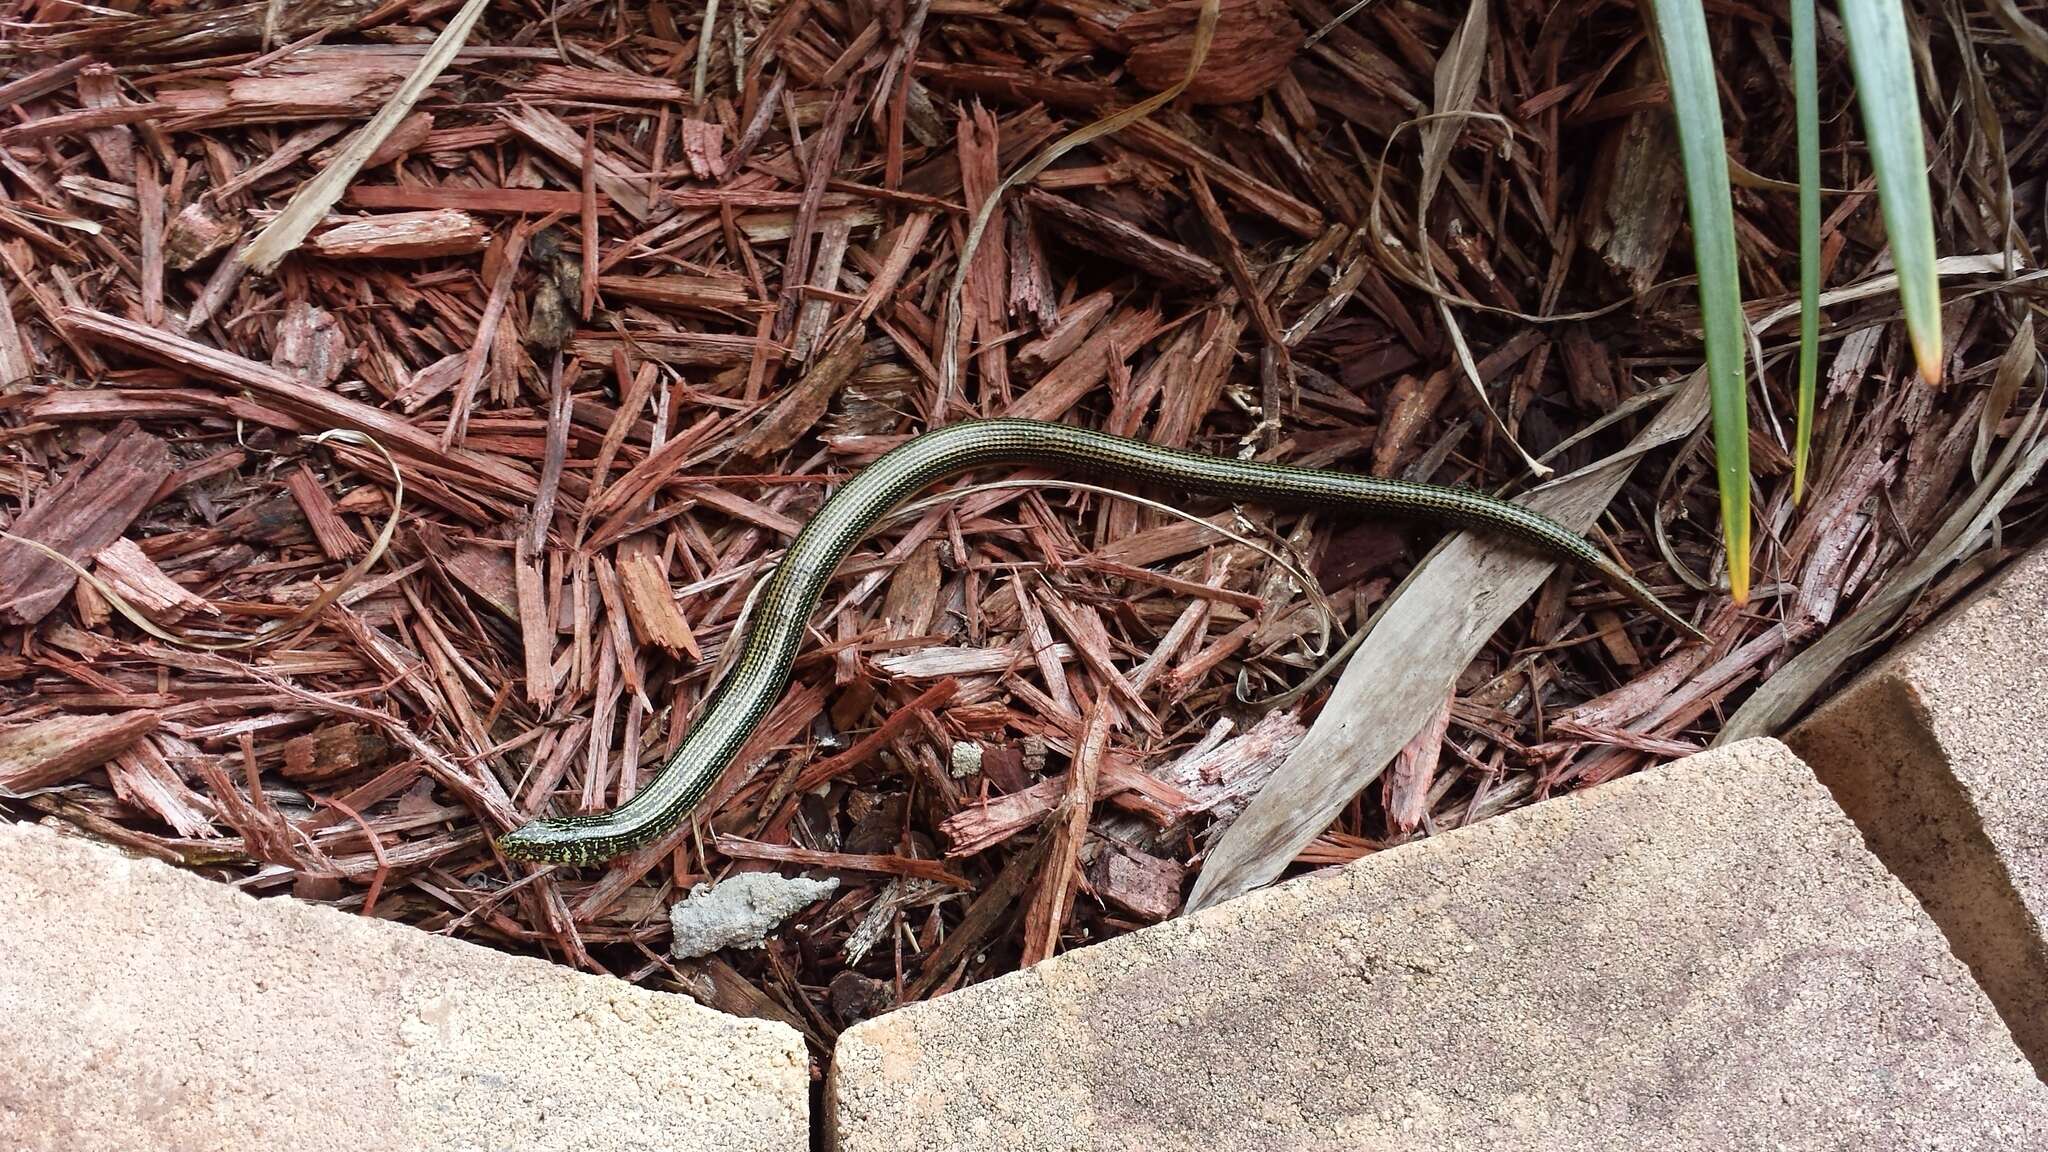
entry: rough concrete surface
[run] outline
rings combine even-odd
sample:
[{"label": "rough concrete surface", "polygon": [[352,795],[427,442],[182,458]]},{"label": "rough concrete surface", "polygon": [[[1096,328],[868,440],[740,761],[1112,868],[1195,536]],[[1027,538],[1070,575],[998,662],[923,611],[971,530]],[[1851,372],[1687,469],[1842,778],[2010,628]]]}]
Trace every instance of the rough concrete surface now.
[{"label": "rough concrete surface", "polygon": [[2048,1075],[2048,870],[2048,547],[2019,560],[1998,580],[1866,672],[1786,737],[1863,830],[1873,850],[1911,887],[1979,978],[2037,1069]]},{"label": "rough concrete surface", "polygon": [[807,1059],[799,1036],[782,1025],[730,1017],[675,996],[288,899],[256,900],[222,885],[38,826],[0,823],[0,1114],[0,1149],[45,1152],[172,1149],[198,1152],[432,1150],[798,1150],[808,1148]]},{"label": "rough concrete surface", "polygon": [[1300,1150],[1903,1150],[2048,1148],[2048,1097],[1984,997],[1905,888],[1883,870],[1807,768],[1775,741],[1750,741],[1326,871],[858,1025],[840,1038],[827,1100],[839,1152],[959,1149]]}]

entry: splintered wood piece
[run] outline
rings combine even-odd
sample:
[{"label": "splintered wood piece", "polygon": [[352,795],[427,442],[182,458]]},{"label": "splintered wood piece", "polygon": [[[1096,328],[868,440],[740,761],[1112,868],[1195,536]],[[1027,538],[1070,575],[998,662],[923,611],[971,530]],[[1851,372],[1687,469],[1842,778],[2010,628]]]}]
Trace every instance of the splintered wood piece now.
[{"label": "splintered wood piece", "polygon": [[956,147],[963,199],[974,211],[987,213],[988,240],[974,250],[962,288],[960,301],[962,354],[973,347],[983,350],[973,358],[985,393],[1005,400],[1013,393],[1008,374],[1008,359],[1001,338],[1007,326],[1007,250],[1001,241],[1011,211],[997,195],[1001,183],[999,129],[995,116],[977,102],[959,122]]},{"label": "splintered wood piece", "polygon": [[[384,141],[373,150],[363,165],[366,170],[385,166],[410,155],[424,146],[431,135],[435,122],[432,114],[424,111],[414,111],[406,116]],[[314,162],[323,167],[336,158],[341,149],[337,149],[335,154],[315,153]]]},{"label": "splintered wood piece", "polygon": [[1224,817],[1235,816],[1300,742],[1307,730],[1291,710],[1276,709],[1237,736],[1228,736],[1229,721],[1219,721],[1214,741],[1206,740],[1188,755],[1154,771],[1157,780],[1178,786],[1190,797],[1190,812],[1215,812]]},{"label": "splintered wood piece", "polygon": [[518,608],[513,558],[508,548],[473,544],[461,548],[443,558],[441,564],[459,585],[504,618],[514,620],[522,618]]},{"label": "splintered wood piece", "polygon": [[1097,614],[1085,604],[1068,604],[1058,597],[1035,591],[1042,599],[1046,616],[1057,623],[1073,644],[1081,660],[1104,686],[1130,706],[1146,729],[1156,735],[1160,729],[1157,720],[1123,674],[1114,666],[1107,631]]},{"label": "splintered wood piece", "polygon": [[319,233],[310,244],[319,255],[335,259],[420,259],[468,254],[482,251],[489,241],[489,231],[470,214],[454,209],[433,210],[387,214],[346,223]]},{"label": "splintered wood piece", "polygon": [[897,569],[889,581],[880,610],[880,618],[889,635],[896,638],[922,636],[928,632],[939,611],[943,575],[940,559],[940,550],[936,542],[928,542],[914,550],[908,561]]},{"label": "splintered wood piece", "polygon": [[[912,215],[884,240],[889,245],[888,254],[874,275],[856,313],[858,319],[865,321],[872,317],[891,297],[922,251],[924,242],[935,219],[935,214],[921,211]],[[855,257],[862,258],[862,254],[857,252]]]},{"label": "splintered wood piece", "polygon": [[96,130],[151,121],[171,114],[172,109],[158,103],[116,105],[57,113],[0,130],[0,147],[8,147],[56,137],[83,135]]},{"label": "splintered wood piece", "polygon": [[285,478],[286,487],[303,512],[321,549],[330,559],[345,560],[364,554],[368,545],[344,520],[318,479],[306,465],[302,463]]},{"label": "splintered wood piece", "polygon": [[[1197,104],[1238,104],[1256,99],[1282,80],[1302,43],[1304,32],[1282,0],[1221,0],[1216,27],[1207,56],[1182,98]],[[1186,74],[1193,48],[1194,31],[1202,0],[1181,0],[1133,12],[1117,29],[1132,46],[1126,61],[1135,80],[1148,89],[1160,91],[1179,83]]]},{"label": "splintered wood piece", "polygon": [[1054,955],[1080,880],[1080,855],[1093,806],[1097,779],[1109,745],[1110,713],[1106,700],[1098,698],[1090,706],[1081,740],[1075,752],[1056,807],[1047,818],[1046,837],[1052,841],[1034,893],[1025,913],[1024,939],[1020,964],[1027,967]]},{"label": "splintered wood piece", "polygon": [[950,857],[973,855],[994,846],[1036,824],[1055,806],[1066,785],[1064,779],[1055,778],[1040,781],[1026,789],[972,805],[949,817],[938,829],[947,844],[946,855]]},{"label": "splintered wood piece", "polygon": [[739,277],[670,275],[664,276],[611,275],[599,277],[597,285],[606,295],[678,308],[712,311],[741,309],[762,304],[752,298],[745,280]]},{"label": "splintered wood piece", "polygon": [[287,307],[278,328],[271,364],[293,375],[306,384],[323,388],[331,385],[343,372],[350,358],[346,332],[333,314],[302,301],[295,301]]},{"label": "splintered wood piece", "polygon": [[1047,76],[1036,68],[929,61],[918,61],[917,75],[939,87],[1024,103],[1039,102],[1062,109],[1092,110],[1100,108],[1117,97],[1114,87],[1100,83]]},{"label": "splintered wood piece", "polygon": [[432,210],[445,209],[490,213],[544,215],[555,212],[568,213],[582,210],[582,198],[579,193],[559,190],[497,187],[440,187],[409,185],[359,185],[351,187],[344,201],[352,206],[370,209]]},{"label": "splintered wood piece", "polygon": [[892,677],[907,679],[927,679],[944,677],[1001,674],[1032,665],[1035,657],[1043,656],[1055,662],[1071,661],[1075,655],[1073,647],[1062,642],[1027,652],[1008,646],[996,648],[979,648],[933,645],[899,653],[884,654],[873,659],[876,667]]},{"label": "splintered wood piece", "polygon": [[415,413],[461,382],[468,357],[463,353],[455,353],[433,362],[413,373],[391,394],[391,399],[407,415]]},{"label": "splintered wood piece", "polygon": [[1131,123],[1117,139],[1183,167],[1199,167],[1211,182],[1232,195],[1243,206],[1257,212],[1305,238],[1314,238],[1324,229],[1324,215],[1309,204],[1253,176],[1223,158],[1200,147],[1151,118]]},{"label": "splintered wood piece", "polygon": [[140,709],[107,715],[55,715],[20,726],[0,728],[0,791],[19,794],[66,783],[80,773],[107,762],[159,727],[159,716],[155,710]]},{"label": "splintered wood piece", "polygon": [[[15,535],[38,542],[75,561],[82,561],[113,544],[146,509],[174,469],[165,442],[124,421],[104,437],[92,452],[71,465],[60,481],[43,492],[9,529]],[[76,571],[39,551],[11,541],[0,541],[0,620],[22,625],[38,622],[63,599],[77,581]]]},{"label": "splintered wood piece", "polygon": [[1178,909],[1186,870],[1179,862],[1101,840],[1101,851],[1088,870],[1090,886],[1099,897],[1142,920],[1155,922],[1167,919]]},{"label": "splintered wood piece", "polygon": [[[451,415],[440,439],[441,447],[448,448],[460,442],[466,430],[471,408],[491,358],[491,349],[511,298],[520,262],[533,231],[527,221],[522,220],[492,243],[483,263],[483,273],[490,286],[483,310],[463,361],[462,373],[456,384],[451,406]],[[532,494],[538,495],[539,486],[537,478]]]},{"label": "splintered wood piece", "polygon": [[758,860],[820,868],[879,873],[932,881],[958,888],[972,887],[968,881],[945,868],[941,862],[894,855],[836,853],[759,842],[721,833],[716,840],[717,851],[733,859]]},{"label": "splintered wood piece", "polygon": [[182,777],[168,762],[155,742],[166,738],[160,735],[141,739],[118,753],[107,765],[109,781],[116,797],[130,806],[150,813],[184,838],[218,834],[210,817],[214,806],[186,785]]},{"label": "splintered wood piece", "polygon": [[725,156],[723,150],[723,127],[717,123],[694,119],[683,119],[679,125],[679,138],[683,155],[693,177],[700,180],[719,180],[725,175]]},{"label": "splintered wood piece", "polygon": [[[949,857],[972,855],[989,849],[1032,827],[1059,803],[1068,784],[1064,778],[1048,778],[1015,792],[972,804],[946,818],[938,827]],[[1162,826],[1169,826],[1201,810],[1200,800],[1172,783],[1143,772],[1115,754],[1104,759],[1094,796]]]},{"label": "splintered wood piece", "polygon": [[[409,155],[423,147],[431,137],[434,125],[433,115],[424,111],[415,111],[405,117],[363,163],[365,169],[379,168]],[[355,133],[351,133],[338,145],[313,152],[310,159],[315,166],[324,168],[345,152],[355,138]]]},{"label": "splintered wood piece", "polygon": [[[502,111],[503,119],[519,134],[572,170],[581,171],[583,167],[583,141],[580,133],[552,113],[527,105],[519,105],[516,110]],[[635,220],[645,222],[651,218],[652,208],[641,182],[634,177],[630,168],[604,149],[597,149],[591,158],[596,184],[619,209]]]},{"label": "splintered wood piece", "polygon": [[802,362],[810,359],[831,318],[832,301],[835,297],[852,232],[851,224],[842,218],[828,221],[822,230],[807,293],[800,307],[797,327],[791,339],[789,356],[792,361]]},{"label": "splintered wood piece", "polygon": [[1384,801],[1390,824],[1396,832],[1408,833],[1421,826],[1429,810],[1429,798],[1451,716],[1452,697],[1447,695],[1442,705],[1409,743],[1396,756],[1387,776]]},{"label": "splintered wood piece", "polygon": [[136,543],[124,537],[98,552],[95,558],[96,574],[132,605],[159,624],[174,622],[193,612],[219,616],[218,609],[169,578]]},{"label": "splintered wood piece", "polygon": [[1149,310],[1135,309],[1124,311],[1097,329],[1079,348],[1061,360],[1015,401],[1004,415],[1024,419],[1055,420],[1065,415],[1081,398],[1098,387],[1107,376],[1111,365],[1134,353],[1159,322],[1159,314]]},{"label": "splintered wood piece", "polygon": [[1079,246],[1133,266],[1171,283],[1192,283],[1206,288],[1221,284],[1225,272],[1217,264],[1174,242],[1153,235],[1129,223],[1035,187],[1024,195],[1023,201],[1055,230]]},{"label": "splintered wood piece", "polygon": [[0,85],[0,107],[11,107],[18,104],[25,104],[70,85],[79,73],[95,63],[91,56],[73,56],[23,75],[8,83]]},{"label": "splintered wood piece", "polygon": [[[366,104],[387,100],[398,90],[399,78],[387,68],[345,67],[308,73],[235,77],[224,81],[160,88],[159,100],[175,117],[173,127],[182,130],[231,126],[261,121],[315,118],[355,118]],[[315,218],[329,206],[331,200],[308,208]]]},{"label": "splintered wood piece", "polygon": [[217,207],[207,198],[187,203],[167,225],[164,239],[165,257],[168,267],[177,271],[186,271],[237,240],[243,231],[238,219],[223,219]]},{"label": "splintered wood piece", "polygon": [[578,68],[552,64],[540,64],[518,90],[523,95],[598,101],[685,102],[690,95],[680,83],[656,77],[630,75],[595,69]]},{"label": "splintered wood piece", "polygon": [[[520,625],[527,700],[537,708],[546,709],[552,702],[554,693],[553,650],[556,631],[538,564],[522,543],[510,566],[513,579],[513,615]],[[491,554],[502,559],[503,551],[499,550]]]},{"label": "splintered wood piece", "polygon": [[[1390,477],[1413,452],[1413,440],[1449,395],[1461,373],[1449,368],[1432,373],[1425,381],[1405,376],[1393,391],[1373,448],[1373,474]],[[1543,339],[1538,329],[1524,328],[1478,362],[1479,385],[1488,384],[1526,357]]]},{"label": "splintered wood piece", "polygon": [[793,794],[816,788],[866,761],[913,723],[924,723],[934,711],[942,707],[956,695],[961,685],[949,677],[930,687],[902,708],[891,711],[882,724],[846,751],[805,768],[786,791]]},{"label": "splintered wood piece", "polygon": [[626,612],[641,643],[661,647],[673,654],[686,654],[692,661],[701,661],[702,653],[687,619],[676,604],[668,581],[660,570],[658,549],[654,540],[638,536],[621,543],[617,555],[617,577]]},{"label": "splintered wood piece", "polygon": [[857,325],[841,336],[770,409],[767,415],[735,448],[735,454],[743,458],[758,458],[786,448],[810,430],[825,413],[833,397],[858,366],[863,353],[865,328]]},{"label": "splintered wood piece", "polygon": [[25,341],[13,313],[12,306],[8,299],[7,277],[0,273],[0,386],[10,390],[33,375],[35,362],[30,347]]},{"label": "splintered wood piece", "polygon": [[[280,749],[283,773],[287,778],[302,782],[316,783],[337,778],[373,765],[387,753],[388,743],[359,723],[347,721],[322,726],[312,732],[293,737],[283,743]],[[402,769],[407,780],[417,775],[417,766]],[[365,797],[357,797],[344,801],[353,804]]]},{"label": "splintered wood piece", "polygon": [[164,191],[156,161],[152,153],[144,151],[136,162],[137,238],[140,251],[139,269],[140,313],[144,323],[161,324],[164,320],[163,300],[165,251],[164,246],[165,209]]},{"label": "splintered wood piece", "polygon": [[1062,307],[1058,323],[1040,336],[1017,350],[1016,359],[1019,366],[1032,371],[1038,371],[1064,360],[1079,348],[1103,317],[1108,315],[1115,302],[1114,293],[1099,291]]}]

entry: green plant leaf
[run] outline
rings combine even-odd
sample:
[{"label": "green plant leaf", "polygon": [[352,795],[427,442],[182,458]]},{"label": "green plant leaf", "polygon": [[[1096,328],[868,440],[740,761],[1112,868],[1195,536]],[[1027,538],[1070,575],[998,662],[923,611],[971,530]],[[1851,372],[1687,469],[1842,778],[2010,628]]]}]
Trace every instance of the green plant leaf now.
[{"label": "green plant leaf", "polygon": [[1810,448],[1817,379],[1818,303],[1820,284],[1820,157],[1814,0],[1791,0],[1791,65],[1794,78],[1798,176],[1800,274],[1800,313],[1797,394],[1794,447],[1793,500],[1796,505],[1803,497]]},{"label": "green plant leaf", "polygon": [[1654,27],[1675,109],[1693,235],[1710,395],[1718,481],[1731,596],[1739,604],[1747,601],[1750,581],[1749,445],[1745,382],[1745,340],[1729,174],[1714,66],[1702,0],[1654,0]]},{"label": "green plant leaf", "polygon": [[1900,279],[1900,292],[1908,333],[1921,376],[1931,383],[1940,381],[1942,370],[1942,339],[1934,230],[1917,93],[1906,18],[1901,0],[1843,0],[1841,10],[1848,38],[1849,55],[1894,263]]}]

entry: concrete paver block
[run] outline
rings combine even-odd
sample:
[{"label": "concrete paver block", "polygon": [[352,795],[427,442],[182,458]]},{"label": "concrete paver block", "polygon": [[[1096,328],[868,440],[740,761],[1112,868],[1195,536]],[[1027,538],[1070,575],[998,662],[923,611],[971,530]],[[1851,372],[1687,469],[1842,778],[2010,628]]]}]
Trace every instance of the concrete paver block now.
[{"label": "concrete paver block", "polygon": [[1907,891],[1881,867],[1808,769],[1776,741],[1750,741],[1310,876],[860,1024],[841,1036],[827,1095],[838,1152],[960,1149],[1299,1150],[1900,1150],[2048,1148],[2048,1098],[1982,993]]},{"label": "concrete paver block", "polygon": [[2048,826],[2048,547],[2022,558],[1997,580],[1868,670],[1786,737],[1863,830],[1872,849],[1915,892],[1982,983],[2036,1068],[2048,1076]]},{"label": "concrete paver block", "polygon": [[139,860],[42,826],[0,823],[0,1131],[0,1149],[64,1152],[110,1149],[294,1152],[398,1150],[801,1150],[809,1147],[807,1058],[799,1035],[782,1025],[727,1016],[673,995],[287,899],[260,900],[151,860]]}]

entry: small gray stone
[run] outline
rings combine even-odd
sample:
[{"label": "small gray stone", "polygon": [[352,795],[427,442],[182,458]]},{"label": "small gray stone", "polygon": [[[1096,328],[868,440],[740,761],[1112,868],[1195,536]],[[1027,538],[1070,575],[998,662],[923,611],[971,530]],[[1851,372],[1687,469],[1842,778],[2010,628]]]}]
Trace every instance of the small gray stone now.
[{"label": "small gray stone", "polygon": [[956,779],[964,778],[980,772],[982,768],[983,756],[982,745],[969,741],[955,741],[951,748],[950,755],[950,772],[952,777]]},{"label": "small gray stone", "polygon": [[838,879],[788,878],[771,872],[737,874],[716,885],[696,885],[686,899],[672,906],[670,914],[673,937],[672,955],[679,959],[696,959],[724,948],[760,948],[767,934],[797,911],[837,890]]}]

